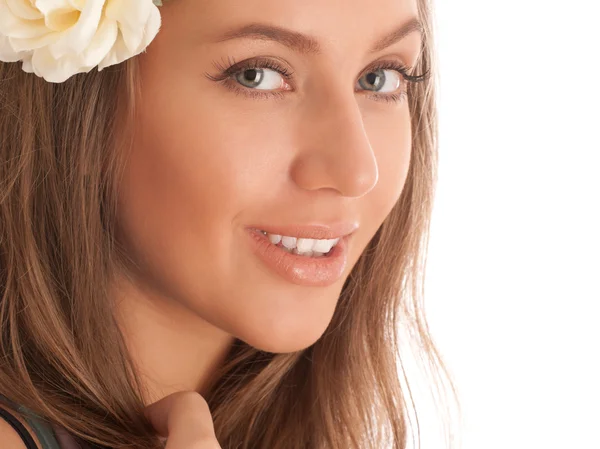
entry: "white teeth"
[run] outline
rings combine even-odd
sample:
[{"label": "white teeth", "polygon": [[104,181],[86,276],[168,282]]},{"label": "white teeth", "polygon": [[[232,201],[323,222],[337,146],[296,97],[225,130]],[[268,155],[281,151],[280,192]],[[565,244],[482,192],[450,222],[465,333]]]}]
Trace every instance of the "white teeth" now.
[{"label": "white teeth", "polygon": [[313,246],[316,242],[315,240],[311,239],[302,238],[298,238],[297,242],[296,247],[298,251],[303,253],[312,252],[313,248]]},{"label": "white teeth", "polygon": [[274,234],[270,234],[264,231],[260,231],[267,236],[270,242],[276,245],[281,244],[283,249],[291,253],[312,257],[320,257],[329,252],[339,242],[340,238],[332,239],[319,239],[299,238]]},{"label": "white teeth", "polygon": [[273,234],[268,234],[268,239],[269,237],[270,242],[276,245],[277,244],[282,240],[282,236],[281,235]]},{"label": "white teeth", "polygon": [[313,251],[302,251],[297,248],[296,247],[293,251],[294,254],[307,256],[310,257],[313,255]]},{"label": "white teeth", "polygon": [[334,245],[338,243],[339,239],[338,237],[338,239],[316,240],[312,250],[325,253],[329,251]]},{"label": "white teeth", "polygon": [[294,237],[282,236],[282,245],[289,249],[292,249],[296,247],[297,242],[297,238]]}]

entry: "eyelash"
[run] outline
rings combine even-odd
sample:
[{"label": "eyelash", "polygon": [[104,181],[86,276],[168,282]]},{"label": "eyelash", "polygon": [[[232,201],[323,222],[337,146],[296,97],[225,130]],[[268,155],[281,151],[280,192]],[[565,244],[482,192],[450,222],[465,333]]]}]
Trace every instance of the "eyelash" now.
[{"label": "eyelash", "polygon": [[[271,59],[265,58],[256,58],[236,63],[233,58],[228,58],[229,66],[225,67],[218,62],[213,63],[216,69],[220,71],[219,75],[215,76],[205,73],[205,76],[209,79],[216,82],[221,82],[237,94],[262,99],[275,97],[281,99],[285,96],[285,92],[271,91],[264,91],[260,89],[253,89],[240,85],[234,78],[234,76],[247,70],[268,68],[277,72],[283,76],[286,80],[290,80],[294,73]],[[369,68],[365,74],[375,71],[391,69],[396,71],[401,74],[406,84],[422,82],[428,78],[428,72],[417,76],[407,74],[411,69],[396,61],[389,61],[381,61]],[[403,88],[399,93],[391,94],[380,94],[374,93],[367,96],[376,100],[392,103],[400,102],[407,97],[407,88]]]}]

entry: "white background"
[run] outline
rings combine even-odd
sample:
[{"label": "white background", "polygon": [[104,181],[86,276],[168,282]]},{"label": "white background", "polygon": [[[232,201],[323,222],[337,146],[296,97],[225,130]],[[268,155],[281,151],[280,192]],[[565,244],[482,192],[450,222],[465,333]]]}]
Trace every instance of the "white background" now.
[{"label": "white background", "polygon": [[[426,309],[432,331],[458,384],[463,410],[460,448],[469,449],[600,449],[600,145],[600,4],[592,0],[547,1],[531,0],[436,0],[436,36],[440,74],[440,173],[430,241],[426,287]],[[431,418],[425,415],[421,430],[424,449],[444,448],[436,438]]]}]

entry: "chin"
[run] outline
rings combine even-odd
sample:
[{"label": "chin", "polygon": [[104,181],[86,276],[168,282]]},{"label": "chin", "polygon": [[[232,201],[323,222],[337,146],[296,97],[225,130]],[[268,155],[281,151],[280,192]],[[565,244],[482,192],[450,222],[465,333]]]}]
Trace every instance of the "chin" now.
[{"label": "chin", "polygon": [[296,330],[279,326],[267,328],[262,327],[259,331],[251,332],[245,335],[241,335],[236,337],[247,344],[257,349],[265,352],[281,354],[298,352],[308,348],[320,339],[325,331],[328,323],[321,326],[315,321],[302,326],[303,325],[296,326]]},{"label": "chin", "polygon": [[292,353],[302,351],[313,345],[323,336],[330,324],[335,313],[341,290],[341,285],[335,285],[329,288],[316,287],[312,288],[286,284],[282,282],[267,284],[263,281],[257,281],[237,284],[235,291],[208,293],[207,297],[224,299],[212,301],[205,305],[195,304],[196,313],[205,321],[229,335],[258,350],[270,353]]},{"label": "chin", "polygon": [[275,340],[267,341],[268,340],[263,341],[259,340],[253,341],[244,341],[249,345],[261,351],[270,353],[285,354],[301,351],[308,348],[318,340],[318,339],[309,340],[303,339],[304,340],[274,341]]}]

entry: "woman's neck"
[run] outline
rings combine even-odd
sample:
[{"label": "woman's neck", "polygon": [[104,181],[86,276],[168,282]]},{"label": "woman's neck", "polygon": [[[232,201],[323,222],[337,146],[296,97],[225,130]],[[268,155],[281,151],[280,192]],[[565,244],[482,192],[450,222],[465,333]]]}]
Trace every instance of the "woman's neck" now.
[{"label": "woman's neck", "polygon": [[117,319],[130,353],[147,392],[145,400],[146,406],[176,391],[188,390],[196,391],[204,395],[210,387],[211,375],[221,365],[231,348],[234,338],[222,330],[207,322],[178,302],[158,297],[127,280],[120,280],[116,293]]}]

